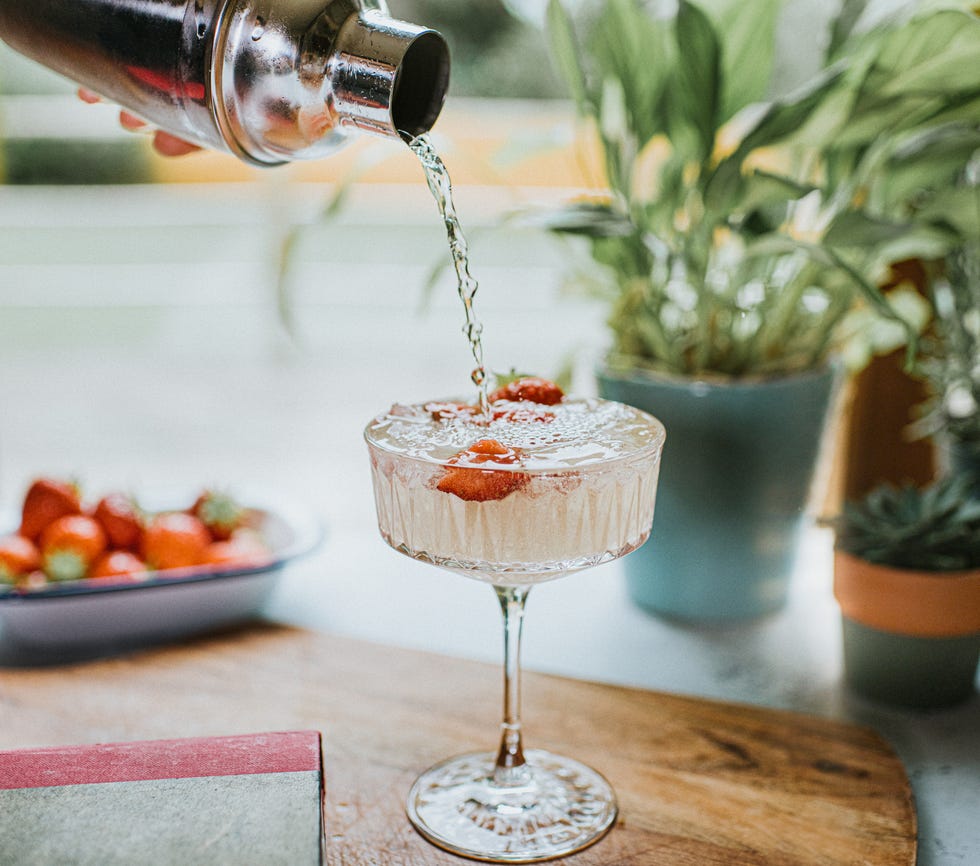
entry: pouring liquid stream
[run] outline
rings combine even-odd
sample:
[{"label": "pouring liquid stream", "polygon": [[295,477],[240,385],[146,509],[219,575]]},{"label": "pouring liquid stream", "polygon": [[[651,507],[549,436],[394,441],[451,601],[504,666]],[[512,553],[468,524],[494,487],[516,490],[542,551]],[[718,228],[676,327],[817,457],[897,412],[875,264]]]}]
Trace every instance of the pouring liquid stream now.
[{"label": "pouring liquid stream", "polygon": [[423,168],[428,186],[434,198],[445,225],[452,259],[458,282],[458,293],[464,307],[465,321],[463,331],[468,341],[475,366],[471,374],[471,379],[478,389],[480,410],[486,420],[490,418],[487,377],[483,359],[482,336],[482,325],[477,318],[474,309],[474,299],[479,285],[469,272],[467,243],[454,206],[450,176],[443,162],[426,135],[420,135],[410,141],[409,146],[419,159]]}]

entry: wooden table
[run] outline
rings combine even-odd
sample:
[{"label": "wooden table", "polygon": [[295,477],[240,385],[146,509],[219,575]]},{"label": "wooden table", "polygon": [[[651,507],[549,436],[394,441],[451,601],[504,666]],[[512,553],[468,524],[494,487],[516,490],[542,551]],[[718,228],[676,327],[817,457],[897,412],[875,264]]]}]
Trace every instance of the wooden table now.
[{"label": "wooden table", "polygon": [[[62,667],[0,670],[0,748],[314,728],[324,732],[327,822],[326,863],[348,866],[417,866],[466,862],[431,847],[414,832],[403,815],[403,799],[416,773],[450,754],[495,746],[501,673],[495,666],[355,641],[292,628],[269,625],[120,658]],[[528,673],[523,687],[527,745],[566,753],[595,767],[610,779],[619,796],[621,813],[609,836],[566,862],[607,866],[657,866],[867,864],[910,866],[916,861],[916,820],[905,770],[886,743],[871,730],[798,714],[706,701]]]}]

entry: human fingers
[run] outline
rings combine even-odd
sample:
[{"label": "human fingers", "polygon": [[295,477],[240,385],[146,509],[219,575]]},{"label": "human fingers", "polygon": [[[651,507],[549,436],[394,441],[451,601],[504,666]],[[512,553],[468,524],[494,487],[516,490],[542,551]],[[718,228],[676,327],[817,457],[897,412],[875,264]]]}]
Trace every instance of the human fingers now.
[{"label": "human fingers", "polygon": [[[172,157],[185,155],[200,150],[200,147],[164,131],[156,130],[153,133],[153,145],[157,152],[164,156]],[[149,131],[146,122],[124,110],[120,114],[120,122],[123,127],[131,131]]]},{"label": "human fingers", "polygon": [[146,122],[125,110],[121,110],[119,116],[120,124],[126,129],[130,131],[137,131],[144,130],[147,126]]},{"label": "human fingers", "polygon": [[185,155],[194,152],[198,151],[202,148],[187,141],[162,131],[156,131],[153,140],[153,145],[157,152],[164,156],[172,157]]}]

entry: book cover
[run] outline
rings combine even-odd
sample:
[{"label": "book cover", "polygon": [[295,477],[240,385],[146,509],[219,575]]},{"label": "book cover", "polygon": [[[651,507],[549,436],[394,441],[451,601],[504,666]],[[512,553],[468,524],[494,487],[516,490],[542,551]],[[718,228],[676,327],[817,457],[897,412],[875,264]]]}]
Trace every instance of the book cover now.
[{"label": "book cover", "polygon": [[0,751],[0,864],[103,866],[132,864],[234,866],[286,864],[300,866],[322,863],[323,803],[322,745],[319,731],[295,731],[232,736],[116,743]]}]

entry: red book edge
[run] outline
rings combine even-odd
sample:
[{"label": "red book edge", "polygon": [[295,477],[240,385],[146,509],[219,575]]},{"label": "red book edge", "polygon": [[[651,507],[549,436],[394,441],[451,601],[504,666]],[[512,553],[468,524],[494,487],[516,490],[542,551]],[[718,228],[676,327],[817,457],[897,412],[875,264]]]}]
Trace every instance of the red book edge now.
[{"label": "red book edge", "polygon": [[0,790],[101,783],[297,772],[318,772],[323,780],[321,738],[319,731],[292,731],[219,737],[206,737],[12,750],[0,752]]}]

